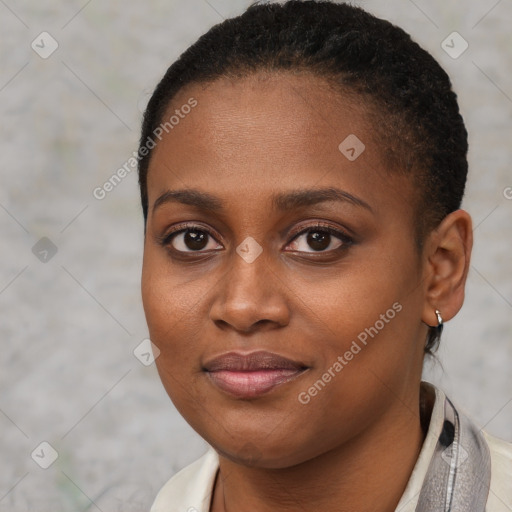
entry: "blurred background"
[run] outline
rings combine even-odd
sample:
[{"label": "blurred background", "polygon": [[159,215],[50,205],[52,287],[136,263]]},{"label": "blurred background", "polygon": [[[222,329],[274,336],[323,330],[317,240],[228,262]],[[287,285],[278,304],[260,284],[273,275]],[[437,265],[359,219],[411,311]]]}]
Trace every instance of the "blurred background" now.
[{"label": "blurred background", "polygon": [[[100,199],[94,193],[136,152],[142,111],[154,86],[174,59],[211,26],[241,12],[252,2],[245,0],[158,0],[139,2],[86,0],[33,2],[26,0],[0,0],[0,134],[3,148],[0,154],[0,225],[2,240],[0,267],[0,333],[3,340],[0,355],[0,452],[3,462],[0,477],[0,511],[147,511],[161,485],[175,472],[201,455],[207,446],[176,411],[162,387],[144,341],[148,336],[140,296],[143,225],[135,168]],[[424,378],[441,386],[458,406],[489,432],[512,442],[512,171],[512,5],[511,1],[378,0],[353,2],[401,26],[436,57],[451,76],[470,135],[470,174],[464,206],[474,218],[475,246],[464,309],[446,327],[439,355],[442,365],[427,363]]]}]

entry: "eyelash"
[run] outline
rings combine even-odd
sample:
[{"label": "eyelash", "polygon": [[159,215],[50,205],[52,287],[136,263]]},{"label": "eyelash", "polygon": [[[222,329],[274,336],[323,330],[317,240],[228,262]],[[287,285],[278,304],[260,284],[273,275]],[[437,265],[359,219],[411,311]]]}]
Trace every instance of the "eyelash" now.
[{"label": "eyelash", "polygon": [[[316,224],[305,227],[291,234],[291,238],[287,245],[303,234],[311,232],[316,232],[327,233],[334,236],[339,239],[342,243],[340,247],[326,251],[314,251],[307,254],[327,254],[345,249],[354,243],[353,238],[344,232],[329,225],[318,222]],[[207,233],[210,237],[217,241],[214,233],[209,229],[203,226],[191,223],[186,223],[177,226],[173,231],[157,238],[159,243],[168,249],[174,237],[189,230]],[[202,251],[180,251],[172,248],[173,252],[181,254],[201,254]],[[300,253],[305,251],[296,251]]]},{"label": "eyelash", "polygon": [[[300,229],[295,232],[292,232],[291,237],[290,243],[300,236],[306,233],[313,232],[327,233],[334,236],[339,239],[343,243],[340,247],[326,251],[317,251],[316,254],[324,254],[331,253],[345,248],[350,245],[354,242],[353,238],[344,232],[329,225],[318,222],[316,224],[305,227]],[[315,254],[313,251],[312,254]]]}]

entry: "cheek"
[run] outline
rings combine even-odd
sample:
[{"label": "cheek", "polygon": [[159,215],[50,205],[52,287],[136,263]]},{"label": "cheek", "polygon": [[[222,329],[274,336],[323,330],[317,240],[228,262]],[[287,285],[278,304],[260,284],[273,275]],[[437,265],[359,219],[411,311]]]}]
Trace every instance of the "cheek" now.
[{"label": "cheek", "polygon": [[334,272],[317,274],[314,279],[301,278],[296,276],[288,281],[294,295],[299,296],[306,305],[304,312],[319,328],[323,326],[327,337],[336,341],[336,339],[345,341],[357,338],[360,333],[364,342],[366,329],[374,330],[375,324],[379,332],[394,330],[397,325],[402,323],[404,315],[398,314],[397,309],[401,309],[412,301],[415,303],[419,292],[417,270],[411,261],[400,260],[389,257],[382,251],[359,258],[357,255],[344,267],[340,267]]},{"label": "cheek", "polygon": [[159,355],[154,362],[163,385],[172,402],[180,412],[187,412],[183,404],[187,403],[194,377],[190,370],[198,365],[190,338],[190,324],[190,306],[181,294],[176,292],[165,265],[158,264],[157,259],[145,254],[141,283],[142,299],[150,338],[160,351]]},{"label": "cheek", "polygon": [[328,384],[338,399],[346,398],[345,393],[350,387],[350,393],[368,393],[371,386],[380,385],[379,380],[399,386],[400,375],[405,376],[409,369],[416,368],[421,351],[417,341],[422,302],[421,291],[415,257],[404,243],[397,253],[410,256],[397,258],[391,250],[376,251],[341,270],[335,278],[325,280],[318,286],[309,286],[305,282],[300,288],[309,290],[307,294],[297,288],[296,292],[307,300],[307,307],[304,311],[309,317],[306,323],[318,325],[319,332],[318,365],[308,381],[314,382],[331,369],[331,374],[324,377],[337,383]]},{"label": "cheek", "polygon": [[181,317],[185,315],[188,308],[180,294],[175,293],[168,266],[156,252],[145,248],[141,282],[141,292],[143,305],[150,338],[155,345],[160,349],[160,354],[156,361],[159,372],[163,369],[174,370],[175,355],[179,353],[183,356],[180,340],[184,339],[181,332],[182,326]]},{"label": "cheek", "polygon": [[143,305],[147,323],[152,341],[160,347],[155,333],[165,330],[169,322],[169,318],[165,313],[173,310],[172,294],[166,293],[167,285],[167,280],[162,268],[150,252],[146,250],[144,254],[144,258],[141,282],[141,292]]},{"label": "cheek", "polygon": [[172,267],[164,251],[146,246],[144,253],[141,282],[141,290],[143,305],[147,322],[150,332],[161,334],[169,330],[169,335],[180,330],[180,320],[190,314],[193,309],[195,297],[190,287],[179,282],[179,271]]},{"label": "cheek", "polygon": [[205,322],[207,311],[203,300],[205,287],[209,284],[200,279],[184,280],[184,274],[171,266],[165,252],[146,248],[144,255],[141,283],[142,300],[150,338],[160,351],[160,355],[156,360],[156,365],[165,388],[173,400],[176,393],[180,393],[183,382],[191,383],[200,372],[200,362],[198,358],[198,351],[204,342]]}]

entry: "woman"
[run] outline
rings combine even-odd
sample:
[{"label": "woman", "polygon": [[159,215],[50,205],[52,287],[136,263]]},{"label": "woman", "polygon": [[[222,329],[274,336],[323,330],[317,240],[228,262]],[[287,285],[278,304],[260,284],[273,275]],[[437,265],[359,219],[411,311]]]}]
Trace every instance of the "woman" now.
[{"label": "woman", "polygon": [[166,391],[184,418],[212,446],[205,455],[173,477],[161,490],[151,511],[310,511],[499,511],[512,509],[512,445],[482,432],[456,408],[441,390],[421,380],[423,361],[436,349],[444,322],[454,317],[462,306],[472,246],[472,222],[468,213],[460,209],[467,173],[467,134],[449,78],[436,61],[400,29],[355,7],[330,2],[290,1],[283,4],[253,5],[242,15],[211,28],[170,67],[156,89],[145,112],[139,151],[139,178],[145,226],[142,296],[151,339],[161,353],[155,362]]}]

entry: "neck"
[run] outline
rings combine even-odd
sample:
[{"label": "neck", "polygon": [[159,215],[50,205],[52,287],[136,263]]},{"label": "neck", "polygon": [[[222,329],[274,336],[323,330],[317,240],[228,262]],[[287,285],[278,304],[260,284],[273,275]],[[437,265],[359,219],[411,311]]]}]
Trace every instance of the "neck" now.
[{"label": "neck", "polygon": [[230,512],[238,510],[250,510],[254,512],[269,512],[277,510],[284,512],[295,512],[299,509],[304,512],[322,511],[327,512],[369,511],[390,512],[394,511],[404,491],[421,449],[425,435],[421,425],[418,396],[404,407],[404,402],[397,400],[397,406],[355,438],[323,454],[292,467],[279,469],[268,469],[242,466],[219,455],[219,473],[215,486],[211,512]]}]

